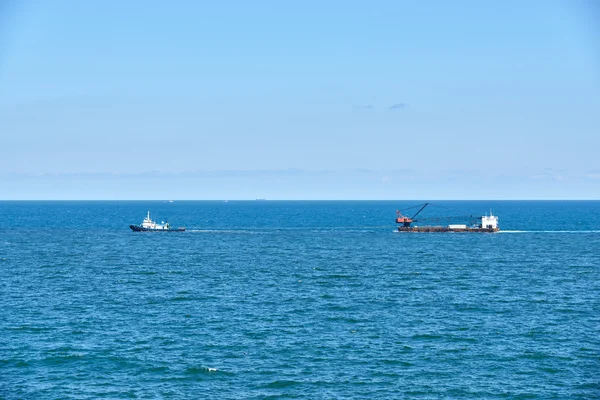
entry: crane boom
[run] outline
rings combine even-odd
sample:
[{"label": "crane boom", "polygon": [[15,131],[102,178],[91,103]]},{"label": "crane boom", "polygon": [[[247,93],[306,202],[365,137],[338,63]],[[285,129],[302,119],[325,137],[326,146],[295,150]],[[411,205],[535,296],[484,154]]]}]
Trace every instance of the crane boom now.
[{"label": "crane boom", "polygon": [[411,217],[410,218],[404,215],[399,211],[398,210],[396,211],[397,215],[396,223],[401,223],[406,227],[410,227],[410,225],[413,221],[414,217],[415,217],[430,203],[425,203],[425,204],[412,207],[409,209],[413,209],[419,207],[421,208]]},{"label": "crane boom", "polygon": [[423,209],[429,205],[429,203],[425,203],[411,218],[413,221],[414,219]]}]

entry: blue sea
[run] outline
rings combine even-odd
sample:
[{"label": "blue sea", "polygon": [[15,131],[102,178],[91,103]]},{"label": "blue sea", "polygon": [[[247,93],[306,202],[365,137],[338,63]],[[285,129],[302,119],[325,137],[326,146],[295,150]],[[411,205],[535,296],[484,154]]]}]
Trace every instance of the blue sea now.
[{"label": "blue sea", "polygon": [[[442,208],[428,207],[419,216],[460,213],[483,215],[491,209],[499,217],[500,233],[396,233],[394,212],[420,203],[404,201],[242,201],[0,202],[0,399],[121,399],[125,398],[264,399],[600,399],[600,201],[459,201],[433,202]],[[157,233],[132,232],[128,225],[141,223],[148,210],[157,222],[167,219],[172,226],[186,226],[187,232]]]}]

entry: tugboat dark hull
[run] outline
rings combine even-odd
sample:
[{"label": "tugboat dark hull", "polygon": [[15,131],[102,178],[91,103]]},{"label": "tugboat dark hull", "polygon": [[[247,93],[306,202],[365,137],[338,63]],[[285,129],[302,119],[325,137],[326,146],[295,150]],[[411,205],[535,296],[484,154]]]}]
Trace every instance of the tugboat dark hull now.
[{"label": "tugboat dark hull", "polygon": [[138,232],[180,232],[185,231],[185,228],[178,228],[158,229],[153,229],[145,228],[141,226],[137,225],[130,225],[130,227],[133,231]]}]

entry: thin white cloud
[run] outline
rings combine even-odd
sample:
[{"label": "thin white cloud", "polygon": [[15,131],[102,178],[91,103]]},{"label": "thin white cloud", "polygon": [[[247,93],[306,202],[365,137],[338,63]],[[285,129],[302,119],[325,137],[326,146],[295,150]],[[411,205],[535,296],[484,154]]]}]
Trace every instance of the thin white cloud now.
[{"label": "thin white cloud", "polygon": [[395,111],[403,109],[407,107],[408,106],[404,103],[398,103],[394,104],[389,107],[388,108],[389,111]]},{"label": "thin white cloud", "polygon": [[585,174],[585,176],[586,178],[596,180],[600,180],[600,171],[591,171]]}]

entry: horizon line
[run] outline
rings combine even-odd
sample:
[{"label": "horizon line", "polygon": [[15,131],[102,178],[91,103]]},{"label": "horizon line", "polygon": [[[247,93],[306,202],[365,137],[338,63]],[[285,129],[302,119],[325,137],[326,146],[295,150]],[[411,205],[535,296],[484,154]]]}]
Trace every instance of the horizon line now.
[{"label": "horizon line", "polygon": [[254,199],[227,199],[222,198],[218,199],[127,199],[0,199],[0,202],[26,202],[31,201],[54,202],[70,201],[93,202],[163,202],[167,203],[176,202],[257,202],[261,203],[266,202],[275,202],[308,201],[312,202],[321,201],[325,202],[336,201],[381,201],[392,202],[396,201],[407,202],[438,201],[600,201],[600,199],[590,198],[522,198],[500,199],[444,199],[440,198],[426,199],[266,199],[262,198]]}]

